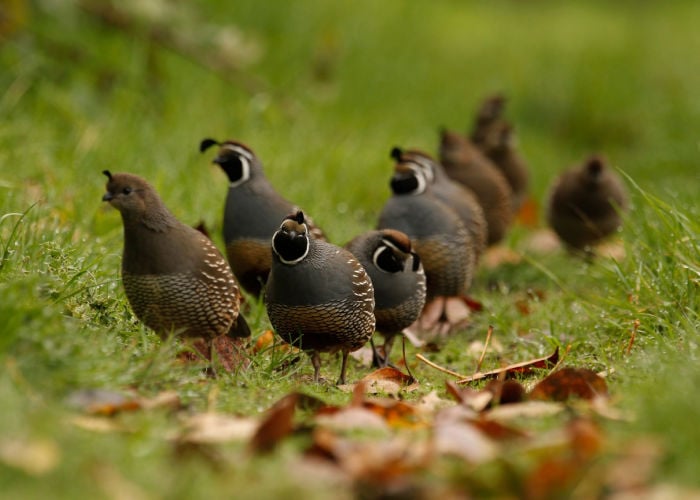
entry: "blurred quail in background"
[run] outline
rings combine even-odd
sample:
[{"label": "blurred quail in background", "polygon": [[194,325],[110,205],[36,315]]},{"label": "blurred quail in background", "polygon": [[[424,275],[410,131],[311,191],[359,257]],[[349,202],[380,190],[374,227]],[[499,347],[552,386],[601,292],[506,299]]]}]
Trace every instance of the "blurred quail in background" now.
[{"label": "blurred quail in background", "polygon": [[361,262],[371,279],[374,289],[375,305],[374,312],[376,323],[375,330],[384,337],[383,353],[380,357],[375,350],[375,364],[379,366],[388,366],[390,353],[395,337],[415,322],[419,317],[425,303],[426,291],[426,278],[418,255],[413,251],[409,237],[400,231],[389,229],[368,231],[355,237],[344,246]]},{"label": "blurred quail in background", "polygon": [[[273,187],[265,175],[261,162],[251,149],[242,143],[230,140],[221,143],[212,139],[203,139],[200,144],[200,151],[204,152],[213,145],[219,145],[218,155],[212,160],[226,173],[229,183],[223,218],[223,233],[228,260],[235,275],[244,290],[256,296],[260,295],[270,270],[272,261],[270,246],[270,240],[284,217],[299,210],[293,204],[282,197]],[[313,222],[307,222],[314,237],[323,238],[323,231],[313,226]]]},{"label": "blurred quail in background", "polygon": [[443,129],[441,133],[439,150],[440,161],[449,177],[472,190],[476,196],[484,212],[488,228],[487,245],[492,245],[501,241],[505,235],[513,217],[510,186],[501,171],[472,144],[470,140],[461,134]]},{"label": "blurred quail in background", "polygon": [[338,384],[344,384],[345,380],[348,354],[362,347],[371,338],[375,328],[373,285],[363,266],[349,251],[324,241],[312,238],[303,213],[299,212],[284,219],[272,238],[273,261],[265,290],[264,299],[269,319],[275,331],[284,341],[309,353],[314,367],[314,381],[319,382],[320,366],[320,352],[342,352],[342,364]]},{"label": "blurred quail in background", "polygon": [[210,360],[212,346],[225,370],[231,371],[242,364],[241,337],[250,336],[250,330],[239,310],[240,293],[233,275],[225,259],[209,239],[197,230],[179,221],[166,207],[152,186],[142,178],[132,174],[103,172],[108,178],[103,199],[121,212],[124,232],[124,245],[121,274],[126,296],[135,315],[147,326],[164,338],[173,333],[190,339],[197,350]]},{"label": "blurred quail in background", "polygon": [[621,213],[627,210],[628,198],[625,187],[618,175],[609,168],[606,161],[603,157],[595,155],[589,158],[581,165],[565,171],[555,180],[550,190],[547,218],[549,224],[564,243],[572,250],[586,250],[619,229],[622,223]]},{"label": "blurred quail in background", "polygon": [[527,198],[529,189],[529,169],[517,146],[516,136],[511,123],[502,117],[506,101],[502,95],[495,95],[484,100],[476,116],[471,134],[471,140],[493,163],[504,175],[511,189],[511,202],[513,211],[517,213],[524,202]]},{"label": "blurred quail in background", "polygon": [[386,202],[379,216],[377,229],[395,229],[403,232],[411,239],[414,251],[419,255],[425,271],[427,291],[426,305],[418,325],[421,334],[436,330],[440,333],[446,333],[456,327],[461,326],[469,315],[469,311],[463,299],[464,295],[471,285],[474,257],[474,244],[468,231],[456,212],[432,194],[422,169],[410,155],[405,155],[397,148],[393,148],[391,155],[396,161],[390,184],[393,195]]}]

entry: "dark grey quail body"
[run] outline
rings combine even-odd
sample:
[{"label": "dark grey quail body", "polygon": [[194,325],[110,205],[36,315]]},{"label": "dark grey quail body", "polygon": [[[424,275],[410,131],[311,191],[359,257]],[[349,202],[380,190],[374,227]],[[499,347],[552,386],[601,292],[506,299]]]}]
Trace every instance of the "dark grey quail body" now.
[{"label": "dark grey quail body", "polygon": [[[265,175],[260,160],[248,146],[236,141],[227,141],[220,143],[211,139],[204,139],[199,146],[202,153],[213,145],[219,145],[220,149],[213,162],[219,165],[228,177],[229,187],[224,208],[223,233],[228,260],[235,275],[244,290],[256,296],[260,295],[270,270],[272,262],[270,247],[270,239],[279,226],[279,221],[298,208],[282,197],[273,187]],[[322,232],[309,223],[314,237],[323,238]]]},{"label": "dark grey quail body", "polygon": [[358,260],[347,250],[311,237],[303,213],[298,212],[286,218],[272,238],[272,248],[273,260],[265,291],[264,299],[270,321],[277,334],[286,342],[310,353],[314,368],[314,380],[319,381],[320,363],[319,352],[342,352],[342,365],[338,384],[345,383],[346,362],[349,352],[359,349],[369,340],[375,328],[374,305],[374,292],[371,280]]},{"label": "dark grey quail body", "polygon": [[473,260],[473,243],[470,239],[469,233],[456,213],[432,194],[421,169],[408,159],[402,158],[395,164],[395,172],[391,180],[391,186],[393,194],[385,204],[379,216],[377,229],[396,229],[408,235],[412,242],[414,249],[420,257],[426,274],[428,299],[438,296],[455,296],[463,294],[470,287],[473,270],[470,265]]},{"label": "dark grey quail body", "polygon": [[454,132],[443,130],[441,134],[440,153],[440,161],[449,177],[471,189],[477,197],[483,209],[488,228],[487,244],[492,245],[502,240],[505,235],[513,217],[511,202],[511,190],[507,181],[498,168],[475,147],[468,138]]},{"label": "dark grey quail body", "polygon": [[471,139],[475,146],[483,152],[504,175],[512,191],[512,208],[514,212],[518,211],[528,196],[529,186],[529,169],[517,146],[515,133],[511,124],[502,117],[506,99],[501,95],[497,95],[485,99],[477,114],[471,134]]},{"label": "dark grey quail body", "polygon": [[410,150],[402,152],[397,148],[391,153],[395,156],[403,155],[418,165],[423,171],[432,192],[437,198],[455,211],[462,221],[469,232],[473,243],[473,252],[474,260],[472,267],[476,268],[480,255],[485,251],[488,230],[484,212],[476,196],[471,189],[449,178],[445,172],[444,167],[428,154],[418,150]]},{"label": "dark grey quail body", "polygon": [[581,165],[563,172],[554,182],[550,192],[547,217],[550,225],[565,244],[572,249],[583,250],[597,243],[617,230],[622,224],[620,213],[627,210],[628,200],[626,189],[620,178],[606,165],[606,161],[598,156],[592,156]]},{"label": "dark grey quail body", "polygon": [[370,277],[374,288],[376,329],[385,339],[383,351],[384,357],[378,364],[385,366],[389,363],[389,355],[395,336],[414,323],[419,317],[425,303],[426,293],[426,278],[418,255],[413,251],[409,237],[400,231],[389,229],[369,231],[357,236],[344,246],[360,261]]},{"label": "dark grey quail body", "polygon": [[[141,177],[125,173],[112,174],[105,170],[108,180],[104,199],[121,212],[124,230],[124,249],[122,261],[122,279],[127,298],[136,316],[144,323],[163,337],[173,333],[187,337],[201,339],[208,347],[214,339],[224,352],[229,349],[220,337],[237,337],[250,335],[245,319],[239,314],[240,296],[238,286],[223,256],[208,238],[195,229],[180,222],[165,206],[152,186]],[[220,362],[229,369],[233,360],[224,355]]]}]

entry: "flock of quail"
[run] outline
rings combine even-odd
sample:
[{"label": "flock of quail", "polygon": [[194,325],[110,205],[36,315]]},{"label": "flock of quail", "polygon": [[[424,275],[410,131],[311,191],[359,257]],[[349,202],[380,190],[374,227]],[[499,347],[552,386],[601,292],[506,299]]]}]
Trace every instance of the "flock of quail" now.
[{"label": "flock of quail", "polygon": [[[213,160],[226,174],[229,184],[222,223],[227,260],[205,234],[175,219],[149,183],[134,174],[104,172],[108,179],[103,199],[121,212],[124,230],[122,281],[129,302],[137,318],[160,335],[181,334],[206,360],[215,357],[224,369],[232,371],[247,359],[245,349],[251,331],[240,311],[241,287],[251,296],[262,297],[274,332],[284,341],[310,354],[314,369],[314,381],[320,380],[320,352],[342,352],[342,366],[338,382],[344,384],[348,354],[364,346],[376,331],[384,338],[384,346],[374,350],[376,365],[387,366],[393,340],[403,333],[414,339],[427,332],[444,334],[465,325],[469,312],[467,294],[484,249],[501,241],[529,192],[529,171],[513,140],[513,127],[503,116],[505,100],[499,95],[483,101],[469,136],[446,130],[440,132],[439,161],[421,150],[393,148],[390,154],[395,163],[390,182],[391,194],[378,217],[376,228],[360,235],[341,247],[328,242],[322,230],[303,212],[276,192],[264,174],[261,161],[248,146],[236,141],[202,140],[201,153],[216,145],[219,151]],[[547,213],[548,222],[565,245],[573,251],[589,251],[590,247],[617,230],[628,201],[623,184],[601,157],[593,156],[580,166],[562,173],[552,186]]]}]

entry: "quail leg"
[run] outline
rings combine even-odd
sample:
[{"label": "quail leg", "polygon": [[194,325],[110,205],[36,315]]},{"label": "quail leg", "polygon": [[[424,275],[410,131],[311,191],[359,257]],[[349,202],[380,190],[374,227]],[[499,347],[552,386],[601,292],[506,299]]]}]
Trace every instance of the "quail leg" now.
[{"label": "quail leg", "polygon": [[340,376],[336,385],[344,385],[346,382],[345,376],[349,352],[345,350],[342,351],[342,356],[341,369]]},{"label": "quail leg", "polygon": [[316,351],[312,351],[310,354],[312,364],[314,368],[314,379],[313,379],[315,383],[319,383],[320,379],[320,365],[321,367],[320,354]]}]

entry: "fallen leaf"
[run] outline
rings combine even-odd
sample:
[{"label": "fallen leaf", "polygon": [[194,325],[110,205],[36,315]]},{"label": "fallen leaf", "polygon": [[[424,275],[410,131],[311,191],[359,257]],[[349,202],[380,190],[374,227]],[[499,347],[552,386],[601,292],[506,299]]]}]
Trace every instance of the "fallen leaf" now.
[{"label": "fallen leaf", "polygon": [[557,235],[549,228],[533,231],[530,236],[523,245],[525,250],[536,254],[545,255],[554,253],[560,250],[562,245]]},{"label": "fallen leaf", "polygon": [[251,439],[259,425],[258,421],[252,418],[238,417],[212,412],[207,412],[194,415],[188,418],[184,423],[184,428],[178,441],[192,443],[205,444],[222,443],[232,441],[242,441]]},{"label": "fallen leaf", "polygon": [[487,269],[494,269],[504,264],[512,264],[510,265],[518,264],[522,261],[522,257],[519,253],[512,249],[504,246],[497,246],[491,247],[482,255],[481,262],[482,266]]},{"label": "fallen leaf", "polygon": [[[606,470],[606,481],[611,490],[617,492],[627,492],[631,494],[650,482],[658,464],[664,456],[663,449],[660,442],[651,438],[643,438],[629,443],[625,446],[621,457],[610,464]],[[683,498],[681,497],[667,497],[671,498]]]},{"label": "fallen leaf", "polygon": [[46,439],[31,439],[33,440],[11,438],[0,441],[0,462],[7,466],[19,469],[30,475],[39,476],[49,473],[56,468],[60,461],[60,451],[57,445],[54,441]]},{"label": "fallen leaf", "polygon": [[81,415],[72,417],[69,421],[71,424],[88,431],[105,433],[118,432],[125,432],[129,430],[126,427],[117,421],[113,419],[102,416],[87,416]]},{"label": "fallen leaf", "polygon": [[551,355],[544,357],[518,363],[487,372],[478,372],[471,376],[459,380],[455,383],[460,384],[468,383],[488,378],[495,378],[501,376],[509,377],[515,374],[525,374],[529,373],[536,368],[546,368],[556,365],[559,358],[559,349],[558,346]]},{"label": "fallen leaf", "polygon": [[433,429],[433,437],[432,442],[435,453],[443,455],[451,455],[459,457],[470,463],[475,464],[483,463],[494,459],[497,455],[498,449],[494,442],[487,437],[483,433],[470,423],[453,421],[435,425]]},{"label": "fallen leaf", "polygon": [[344,431],[356,429],[365,430],[386,430],[389,428],[385,419],[377,413],[366,408],[350,406],[351,407],[342,408],[332,412],[321,412],[315,417],[315,421],[318,425],[336,430],[340,430]]},{"label": "fallen leaf", "polygon": [[515,428],[507,426],[497,421],[481,417],[470,421],[471,424],[487,436],[496,441],[511,441],[515,439],[520,439],[529,436],[525,432]]},{"label": "fallen leaf", "polygon": [[250,442],[250,449],[255,452],[260,453],[269,452],[283,439],[293,431],[293,419],[295,408],[300,396],[299,393],[294,392],[285,396],[269,409],[261,423],[259,425]]},{"label": "fallen leaf", "polygon": [[407,391],[415,390],[417,386],[415,379],[412,377],[403,373],[397,369],[392,367],[383,367],[374,371],[362,378],[362,381],[366,384],[365,393],[385,393],[396,397],[402,390]]},{"label": "fallen leaf", "polygon": [[406,427],[410,428],[423,427],[425,424],[423,417],[417,409],[412,405],[406,402],[389,399],[374,399],[370,400],[365,400],[362,405],[366,409],[371,411],[380,416],[392,427]]},{"label": "fallen leaf", "polygon": [[255,343],[253,347],[252,352],[256,354],[264,350],[273,345],[274,341],[274,334],[272,330],[266,330],[263,334],[259,336]]},{"label": "fallen leaf", "polygon": [[518,381],[512,380],[492,380],[487,383],[485,390],[492,393],[494,402],[500,405],[518,403],[524,401],[527,397],[525,389]]},{"label": "fallen leaf", "polygon": [[607,396],[608,392],[605,380],[590,369],[565,367],[549,375],[535,386],[529,394],[530,399],[539,400],[565,401],[572,397],[576,397],[588,400],[590,400],[597,396]]},{"label": "fallen leaf", "polygon": [[99,415],[112,416],[120,412],[137,410],[141,408],[141,403],[137,397],[129,396],[119,392],[102,389],[82,389],[73,392],[68,397],[68,404],[90,414]]},{"label": "fallen leaf", "polygon": [[446,387],[448,394],[452,395],[460,404],[464,405],[477,412],[484,410],[493,400],[493,393],[489,391],[478,391],[468,387],[460,388],[452,381],[446,381]]},{"label": "fallen leaf", "polygon": [[536,227],[539,223],[539,210],[540,212],[538,201],[531,197],[527,197],[523,202],[515,216],[515,221],[521,225],[531,228]]},{"label": "fallen leaf", "polygon": [[545,401],[526,401],[521,403],[504,405],[500,405],[486,411],[485,415],[494,420],[505,421],[521,418],[541,418],[555,415],[565,410],[565,406],[560,403]]}]

